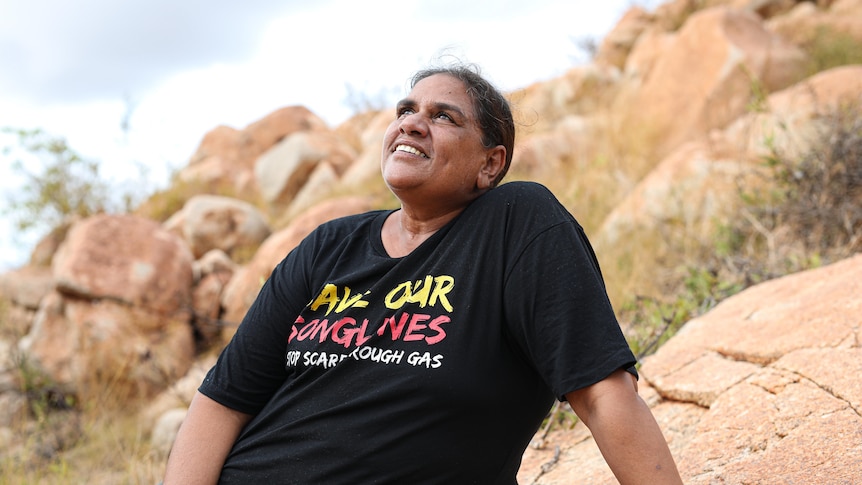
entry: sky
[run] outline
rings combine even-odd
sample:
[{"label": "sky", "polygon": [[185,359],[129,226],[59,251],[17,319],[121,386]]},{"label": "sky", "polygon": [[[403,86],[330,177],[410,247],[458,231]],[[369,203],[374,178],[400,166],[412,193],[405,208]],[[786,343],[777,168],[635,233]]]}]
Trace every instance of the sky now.
[{"label": "sky", "polygon": [[[606,0],[599,2],[576,0],[438,0],[434,1],[350,0],[123,0],[0,0],[0,128],[37,129],[65,139],[71,148],[86,159],[99,162],[101,176],[119,185],[131,182],[154,188],[164,187],[171,172],[185,166],[205,133],[221,124],[240,129],[283,106],[304,105],[334,127],[354,113],[357,102],[393,103],[406,93],[406,82],[413,72],[449,55],[481,66],[483,74],[506,92],[559,76],[588,58],[580,45],[585,38],[600,41],[631,5],[653,8],[658,0]],[[40,234],[14,232],[8,216],[0,213],[0,272],[23,265]],[[32,171],[39,167],[19,150],[0,154],[0,212],[24,182],[10,168],[14,160],[23,160]],[[0,133],[0,147],[17,146],[17,137]]]}]

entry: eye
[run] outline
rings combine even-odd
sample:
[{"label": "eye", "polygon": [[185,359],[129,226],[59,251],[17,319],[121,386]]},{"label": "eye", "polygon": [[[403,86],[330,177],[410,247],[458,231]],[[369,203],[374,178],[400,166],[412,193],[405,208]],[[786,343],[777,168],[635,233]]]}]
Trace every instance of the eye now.
[{"label": "eye", "polygon": [[414,113],[413,109],[409,107],[401,107],[396,110],[397,117],[400,118]]},{"label": "eye", "polygon": [[445,112],[439,112],[435,117],[435,118],[454,123],[454,119],[448,114]]}]

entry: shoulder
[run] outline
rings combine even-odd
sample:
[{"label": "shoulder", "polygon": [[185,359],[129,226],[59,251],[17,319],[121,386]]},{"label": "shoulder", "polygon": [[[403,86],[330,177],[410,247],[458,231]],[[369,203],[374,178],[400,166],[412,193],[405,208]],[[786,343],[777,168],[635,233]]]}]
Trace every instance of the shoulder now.
[{"label": "shoulder", "polygon": [[562,222],[574,222],[574,218],[549,189],[543,185],[535,182],[523,181],[516,181],[501,185],[489,191],[477,200],[476,211],[482,213],[488,218],[491,214],[510,220],[517,220],[521,219],[530,226],[545,226],[552,225]]},{"label": "shoulder", "polygon": [[382,210],[376,210],[367,212],[335,218],[320,223],[312,228],[306,227],[305,234],[301,239],[296,249],[306,254],[310,252],[314,254],[327,251],[348,241],[354,241],[358,238],[367,238],[370,233],[369,228],[384,214],[390,211]]},{"label": "shoulder", "polygon": [[355,231],[359,228],[368,226],[369,224],[373,224],[376,219],[383,214],[392,211],[386,210],[375,210],[367,212],[340,217],[326,221],[320,224],[311,234],[316,236],[336,234],[341,235]]},{"label": "shoulder", "polygon": [[501,185],[489,191],[485,196],[490,196],[491,198],[515,201],[533,201],[539,203],[545,202],[558,203],[557,199],[549,189],[540,183],[528,181],[513,181]]}]

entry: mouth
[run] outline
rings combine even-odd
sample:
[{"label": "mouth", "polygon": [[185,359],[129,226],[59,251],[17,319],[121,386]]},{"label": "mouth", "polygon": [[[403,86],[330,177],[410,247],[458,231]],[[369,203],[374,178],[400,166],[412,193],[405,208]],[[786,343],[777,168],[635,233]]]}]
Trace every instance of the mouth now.
[{"label": "mouth", "polygon": [[396,146],[394,151],[398,152],[399,151],[408,153],[419,156],[423,158],[429,158],[426,154],[419,150],[413,147],[406,145],[401,144]]}]

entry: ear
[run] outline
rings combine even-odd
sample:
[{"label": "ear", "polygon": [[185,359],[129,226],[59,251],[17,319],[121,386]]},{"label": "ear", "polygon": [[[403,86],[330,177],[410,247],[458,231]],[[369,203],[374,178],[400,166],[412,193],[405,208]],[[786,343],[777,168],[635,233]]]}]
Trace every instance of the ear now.
[{"label": "ear", "polygon": [[487,150],[485,162],[478,173],[477,180],[477,188],[484,191],[489,189],[493,186],[494,182],[503,169],[506,159],[506,149],[503,145],[499,145]]}]

